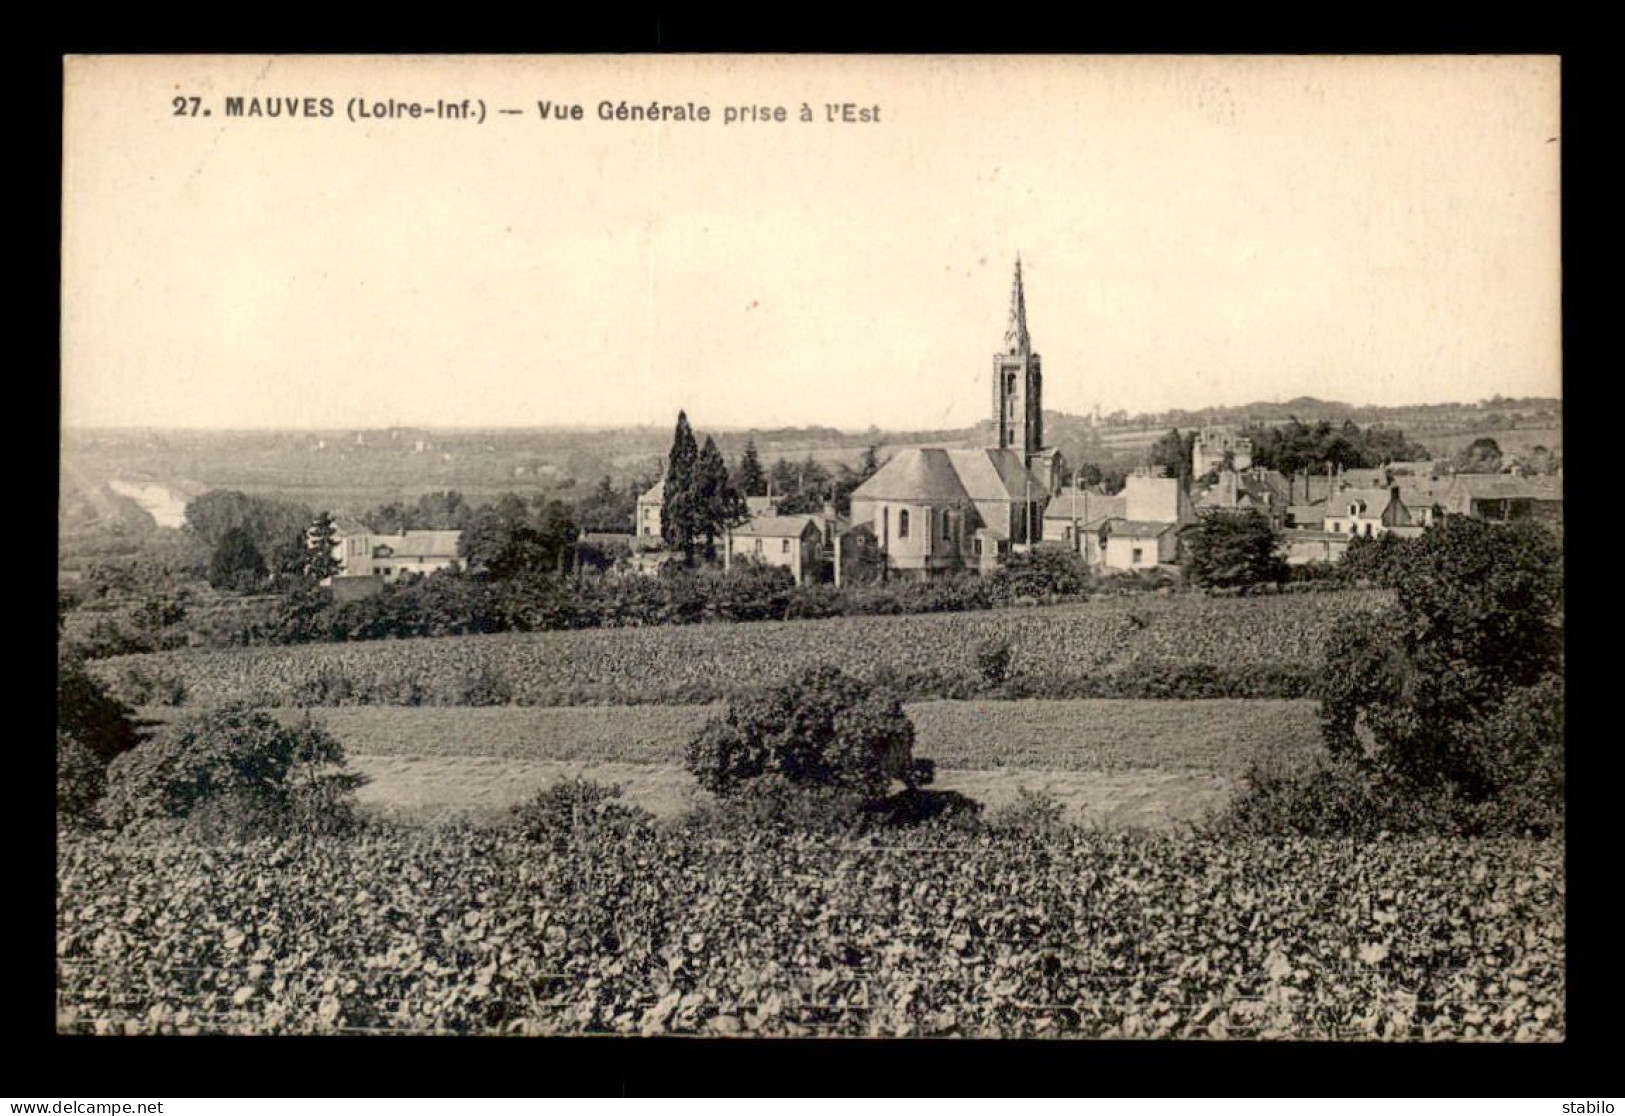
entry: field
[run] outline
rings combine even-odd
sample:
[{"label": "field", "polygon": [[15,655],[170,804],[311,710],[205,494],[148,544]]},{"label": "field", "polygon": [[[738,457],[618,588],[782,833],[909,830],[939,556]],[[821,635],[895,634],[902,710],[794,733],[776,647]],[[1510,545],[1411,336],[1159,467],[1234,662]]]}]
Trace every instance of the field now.
[{"label": "field", "polygon": [[1429,434],[1418,439],[1437,458],[1449,457],[1465,448],[1478,438],[1489,437],[1496,442],[1504,456],[1514,454],[1525,457],[1536,445],[1542,445],[1551,450],[1561,451],[1564,433],[1560,427],[1520,427],[1511,429],[1483,429],[1447,434]]},{"label": "field", "polygon": [[509,830],[387,829],[354,839],[264,839],[211,847],[166,840],[64,835],[58,846],[58,1031],[96,1033],[354,1033],[655,1034],[1561,1041],[1564,1037],[1563,854],[1556,843],[1446,840],[1207,842],[1185,838],[1078,832],[1051,841],[1018,834],[919,831],[872,839],[737,837],[661,829],[542,847]]},{"label": "field", "polygon": [[908,698],[975,696],[985,688],[976,650],[986,642],[1007,641],[1012,649],[1012,683],[1032,697],[1165,696],[1148,672],[1171,667],[1197,675],[1198,688],[1166,696],[1299,696],[1313,677],[1326,633],[1356,613],[1390,607],[1386,592],[1346,592],[1215,600],[1197,595],[1112,597],[1075,605],[906,616],[532,633],[209,651],[181,651],[98,660],[90,668],[126,700],[145,705],[153,692],[183,688],[186,702],[206,705],[241,699],[273,705],[404,704],[680,704],[716,701],[814,662],[835,663],[861,677],[886,682]]},{"label": "field", "polygon": [[[994,810],[1016,799],[1019,789],[1045,792],[1063,804],[1073,821],[1115,827],[1161,827],[1198,818],[1227,801],[1242,771],[1254,760],[1275,767],[1301,762],[1320,750],[1314,704],[1302,701],[1087,701],[923,702],[906,707],[917,733],[915,753],[938,762],[937,789],[958,791]],[[338,737],[356,768],[371,780],[360,793],[361,804],[377,814],[418,821],[460,818],[491,822],[550,781],[578,777],[625,786],[626,800],[668,819],[707,799],[681,765],[687,738],[720,706],[622,706],[550,708],[339,707],[308,710]],[[141,713],[157,721],[173,720],[180,711],[156,706]],[[294,722],[307,711],[284,708],[280,716]]]}]

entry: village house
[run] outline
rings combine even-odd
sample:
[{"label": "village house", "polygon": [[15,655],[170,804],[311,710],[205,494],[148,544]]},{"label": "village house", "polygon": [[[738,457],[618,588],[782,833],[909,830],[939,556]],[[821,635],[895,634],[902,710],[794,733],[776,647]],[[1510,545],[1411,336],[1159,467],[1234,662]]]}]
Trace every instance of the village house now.
[{"label": "village house", "polygon": [[1328,501],[1321,529],[1329,534],[1371,538],[1392,532],[1403,536],[1414,536],[1423,530],[1401,498],[1399,485],[1392,485],[1386,488],[1370,488],[1350,487],[1336,491]]},{"label": "village house", "polygon": [[1507,522],[1530,519],[1561,525],[1563,516],[1562,479],[1554,477],[1528,477],[1511,474],[1456,474],[1438,492],[1438,503],[1447,513],[1467,515],[1494,522]]},{"label": "village house", "polygon": [[1047,542],[1057,542],[1077,551],[1087,565],[1098,566],[1104,563],[1102,527],[1111,519],[1126,519],[1127,498],[1124,494],[1107,495],[1097,490],[1066,487],[1049,502],[1044,512],[1043,539]]},{"label": "village house", "polygon": [[462,562],[459,554],[460,530],[408,530],[400,534],[376,533],[360,522],[346,517],[335,521],[334,557],[341,563],[341,572],[328,582],[340,593],[349,595],[358,591],[353,583],[340,587],[339,583],[365,579],[379,583],[396,581],[405,574],[428,574],[436,570],[461,568]]},{"label": "village house", "polygon": [[1026,319],[1022,272],[1017,259],[1005,343],[993,359],[994,446],[974,449],[911,447],[897,453],[851,494],[852,525],[870,530],[893,570],[921,577],[958,570],[992,571],[1002,556],[1031,547],[1042,535],[1044,509],[1065,475],[1065,462],[1057,450],[1043,446],[1041,357],[1033,350]]},{"label": "village house", "polygon": [[830,530],[823,517],[812,515],[757,516],[730,531],[725,540],[724,555],[725,569],[732,569],[737,562],[755,562],[789,569],[797,585],[820,580],[826,555],[826,535]]}]

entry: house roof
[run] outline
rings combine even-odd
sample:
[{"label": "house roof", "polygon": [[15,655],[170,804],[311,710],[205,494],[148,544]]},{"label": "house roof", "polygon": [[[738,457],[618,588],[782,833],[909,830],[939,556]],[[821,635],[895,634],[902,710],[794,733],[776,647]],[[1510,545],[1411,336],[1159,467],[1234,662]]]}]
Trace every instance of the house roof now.
[{"label": "house roof", "polygon": [[458,556],[458,545],[462,531],[454,530],[407,531],[403,536],[388,536],[378,538],[379,545],[389,545],[395,557],[440,558],[445,557],[454,558]]},{"label": "house roof", "polygon": [[852,493],[851,500],[887,500],[933,502],[965,502],[971,499],[946,449],[925,447],[910,447],[897,453]]},{"label": "house roof", "polygon": [[659,480],[649,489],[639,497],[638,503],[651,502],[662,502],[664,493],[664,479]]},{"label": "house roof", "polygon": [[742,525],[732,529],[732,533],[737,536],[780,537],[800,537],[810,527],[816,531],[821,531],[819,524],[823,518],[811,515],[790,515],[788,516],[765,516],[753,518]]},{"label": "house roof", "polygon": [[1447,490],[1457,494],[1464,494],[1472,499],[1528,499],[1550,501],[1562,501],[1561,484],[1554,478],[1533,478],[1510,474],[1456,474]]},{"label": "house roof", "polygon": [[1296,522],[1313,521],[1317,522],[1322,521],[1328,512],[1328,506],[1324,501],[1310,504],[1295,504],[1288,507],[1287,514]]},{"label": "house roof", "polygon": [[1144,538],[1154,538],[1177,528],[1177,523],[1111,518],[1107,523],[1109,534],[1114,537],[1118,536]]},{"label": "house roof", "polygon": [[364,523],[352,516],[338,516],[333,519],[336,534],[340,537],[372,534],[371,529]]},{"label": "house roof", "polygon": [[1061,490],[1047,505],[1044,515],[1045,520],[1063,520],[1096,521],[1106,518],[1122,518],[1126,511],[1126,497],[1121,494],[1109,496],[1096,490],[1067,487]]}]

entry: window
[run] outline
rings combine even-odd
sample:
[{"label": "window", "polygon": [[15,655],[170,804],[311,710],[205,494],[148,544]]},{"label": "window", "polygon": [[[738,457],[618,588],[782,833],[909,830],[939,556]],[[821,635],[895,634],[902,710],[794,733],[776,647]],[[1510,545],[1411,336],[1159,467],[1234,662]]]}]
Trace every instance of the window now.
[{"label": "window", "polygon": [[763,541],[759,538],[754,541],[754,552],[757,554],[763,554]]},{"label": "window", "polygon": [[942,514],[942,539],[945,541],[951,541],[953,537],[951,518],[951,513],[945,510]]},{"label": "window", "polygon": [[1137,547],[1132,549],[1131,564],[1138,565],[1142,564],[1143,553],[1143,549]]},{"label": "window", "polygon": [[973,542],[973,551],[976,556],[980,557],[983,553],[983,540],[980,538],[976,538]]},{"label": "window", "polygon": [[787,539],[782,540],[781,553],[788,554],[791,550],[791,540]]},{"label": "window", "polygon": [[909,537],[909,529],[910,519],[909,512],[905,509],[899,511],[898,520],[898,538],[903,539]]},{"label": "window", "polygon": [[1373,533],[1373,529],[1372,524],[1368,523],[1365,526],[1364,533],[1367,538],[1372,537]]}]

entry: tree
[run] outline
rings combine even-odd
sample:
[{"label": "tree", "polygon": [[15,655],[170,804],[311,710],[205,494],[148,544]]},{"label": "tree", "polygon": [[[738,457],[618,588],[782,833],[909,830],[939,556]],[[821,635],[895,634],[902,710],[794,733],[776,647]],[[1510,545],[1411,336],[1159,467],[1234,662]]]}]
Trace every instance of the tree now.
[{"label": "tree", "polygon": [[753,438],[749,438],[738,463],[736,485],[742,496],[749,497],[757,497],[767,495],[767,479]]},{"label": "tree", "polygon": [[1148,452],[1147,461],[1152,467],[1161,469],[1166,476],[1180,478],[1187,482],[1190,475],[1194,435],[1182,436],[1178,428],[1171,429],[1154,443]]},{"label": "tree", "polygon": [[1479,437],[1459,452],[1455,460],[1457,471],[1467,473],[1495,473],[1501,470],[1503,456],[1498,443],[1491,437]]},{"label": "tree", "polygon": [[[1327,646],[1328,669],[1322,683],[1321,722],[1328,750],[1419,787],[1453,786],[1470,800],[1484,800],[1518,781],[1518,761],[1502,753],[1507,746],[1523,757],[1561,749],[1561,721],[1531,715],[1529,709],[1547,707],[1554,687],[1561,702],[1562,636],[1562,548],[1548,532],[1533,523],[1491,524],[1463,516],[1447,516],[1417,539],[1389,567],[1398,599],[1398,613],[1363,617],[1336,630]],[[1506,732],[1486,731],[1486,725],[1517,726],[1526,736],[1543,722],[1557,737],[1509,742]]]},{"label": "tree", "polygon": [[894,695],[876,691],[834,666],[820,665],[804,669],[780,684],[736,698],[725,713],[708,721],[688,744],[686,767],[704,789],[726,797],[765,777],[778,776],[796,785],[842,788],[875,798],[885,795],[893,778],[913,788],[930,781],[930,763],[913,759],[914,727]]},{"label": "tree", "polygon": [[1282,555],[1283,537],[1267,517],[1253,508],[1235,510],[1212,510],[1201,515],[1195,525],[1186,532],[1184,540],[1186,548],[1185,575],[1196,584],[1205,587],[1232,588],[1284,581],[1287,575],[1287,565]]},{"label": "tree", "polygon": [[85,670],[81,658],[59,645],[57,683],[57,752],[58,812],[65,820],[82,821],[94,819],[96,807],[104,792],[108,764],[143,743],[146,725],[136,719],[133,709],[115,698]]},{"label": "tree", "polygon": [[306,530],[303,560],[300,572],[302,580],[308,584],[317,584],[342,572],[342,560],[336,555],[339,541],[335,522],[330,512],[323,511]]},{"label": "tree", "polygon": [[697,459],[693,475],[692,490],[694,525],[697,540],[703,540],[703,553],[708,562],[716,561],[716,540],[730,528],[748,520],[747,504],[731,483],[724,460],[713,439],[708,435]]},{"label": "tree", "polygon": [[694,472],[699,458],[699,449],[685,412],[680,411],[667,461],[662,499],[661,520],[663,538],[669,546],[682,552],[685,565],[693,565],[697,538],[700,533],[697,524],[694,491]]},{"label": "tree", "polygon": [[472,570],[493,581],[508,581],[522,577],[561,574],[568,571],[578,533],[570,508],[561,501],[539,498],[534,514],[531,505],[515,493],[506,493],[494,504],[480,508],[459,538],[459,552]]},{"label": "tree", "polygon": [[215,547],[210,562],[208,580],[215,589],[251,593],[267,575],[267,565],[247,527],[238,526],[228,529]]},{"label": "tree", "polygon": [[208,824],[220,824],[237,833],[262,831],[265,827],[295,822],[302,830],[340,828],[350,821],[351,796],[364,779],[346,770],[344,752],[336,738],[309,719],[286,726],[264,711],[240,706],[229,706],[190,715],[163,735],[120,755],[107,769],[107,791],[100,808],[105,822],[117,828],[155,819],[187,819],[203,813]]}]

